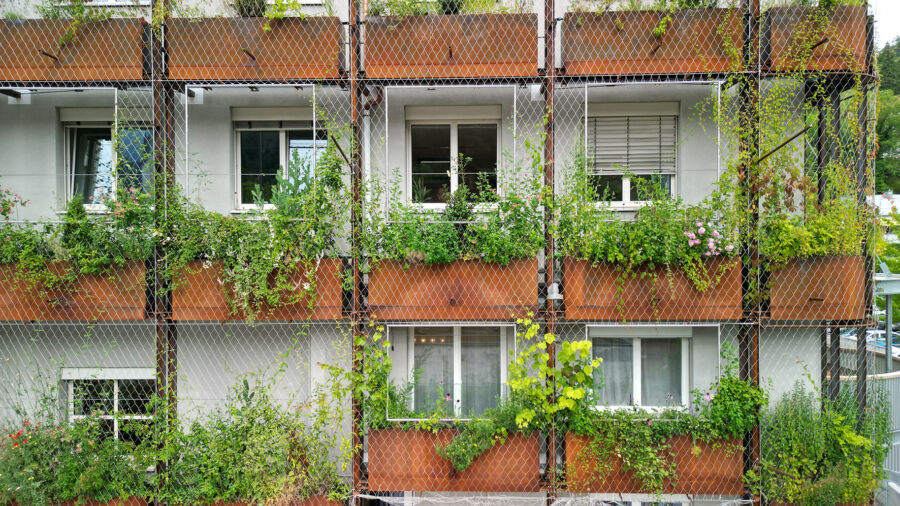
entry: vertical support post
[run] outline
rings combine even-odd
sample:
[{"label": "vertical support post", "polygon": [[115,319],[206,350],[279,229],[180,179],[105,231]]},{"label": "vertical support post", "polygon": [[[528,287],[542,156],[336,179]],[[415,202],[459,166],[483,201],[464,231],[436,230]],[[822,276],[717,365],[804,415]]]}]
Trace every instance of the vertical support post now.
[{"label": "vertical support post", "polygon": [[[867,218],[874,219],[873,213],[868,209],[867,195],[871,194],[870,163],[868,135],[869,131],[869,84],[861,84],[859,103],[857,109],[857,128],[858,134],[856,154],[857,198],[858,209],[862,211]],[[859,425],[863,424],[866,415],[867,395],[867,362],[866,327],[858,326],[856,338],[856,397],[859,413]],[[874,260],[870,250],[869,237],[870,230],[866,229],[862,239],[862,249],[865,256],[864,284],[865,290],[865,315],[870,319],[873,303],[873,286]],[[866,69],[873,70],[874,24],[872,17],[868,17],[866,28]]]},{"label": "vertical support post", "polygon": [[[555,131],[554,114],[554,104],[556,69],[555,56],[555,0],[544,0],[545,39],[544,43],[546,76],[542,88],[544,103],[545,124],[544,155],[544,186],[549,193],[549,199],[555,198],[554,135]],[[556,279],[554,242],[548,224],[552,222],[553,217],[549,202],[545,201],[544,213],[545,261],[545,283],[548,295],[552,292],[550,288]],[[549,487],[547,500],[551,505],[557,498],[557,463],[558,437],[554,420],[549,434],[547,463]],[[556,301],[548,297],[546,304],[546,315],[547,333],[556,334]],[[551,368],[555,367],[555,343],[548,345],[549,364]],[[549,380],[553,383],[555,393],[555,376]]]},{"label": "vertical support post", "polygon": [[[759,33],[759,0],[742,0],[741,5],[744,17],[743,27],[744,31],[743,65],[745,72],[740,84],[740,103],[739,120],[742,124],[739,146],[740,156],[744,168],[740,182],[742,194],[746,197],[751,214],[741,235],[747,239],[742,270],[742,291],[745,296],[754,290],[755,281],[753,277],[760,265],[756,231],[759,218],[756,161],[759,156],[759,103],[760,71],[758,51]],[[739,360],[740,378],[759,386],[759,322],[755,304],[745,303],[738,334]],[[758,425],[744,437],[744,471],[754,467],[760,458],[760,432]],[[749,488],[745,490],[745,498],[753,499],[753,495]]]},{"label": "vertical support post", "polygon": [[[152,27],[151,68],[150,76],[152,87],[153,113],[153,133],[155,172],[154,196],[158,225],[166,225],[160,221],[165,215],[168,205],[168,190],[174,183],[174,87],[168,80],[168,68],[166,38],[166,24],[170,8],[170,0],[154,0],[152,6],[154,18],[160,20]],[[164,421],[166,427],[171,427],[175,422],[177,415],[176,379],[177,361],[177,334],[172,317],[171,298],[168,293],[165,275],[165,253],[161,246],[157,245],[154,252],[152,297],[156,332],[156,396],[165,402],[163,410],[158,409],[154,414],[156,421]],[[164,470],[167,462],[158,462],[158,471]]]},{"label": "vertical support post", "polygon": [[828,384],[827,398],[833,401],[837,399],[840,391],[840,384],[841,366],[840,362],[841,354],[841,340],[839,327],[831,327],[830,332],[828,366],[830,380]]},{"label": "vertical support post", "polygon": [[830,329],[826,327],[822,327],[819,329],[820,333],[820,383],[823,392],[826,392],[827,385],[829,384],[828,377],[828,364],[830,348]]},{"label": "vertical support post", "polygon": [[[352,197],[351,212],[351,248],[353,277],[352,310],[351,317],[353,332],[351,344],[351,366],[355,377],[362,372],[363,366],[356,338],[363,335],[365,330],[361,270],[362,255],[360,239],[363,225],[362,172],[362,149],[360,119],[361,94],[360,81],[362,77],[360,32],[361,26],[358,0],[349,0],[349,81],[351,124],[350,176]],[[362,416],[360,400],[352,393],[351,406],[352,417],[351,428],[354,451],[351,464],[352,488],[357,491],[362,482],[362,436],[360,431]]]},{"label": "vertical support post", "polygon": [[889,373],[892,372],[893,335],[892,328],[893,321],[892,310],[892,295],[888,294],[886,297],[885,333],[885,373]]}]

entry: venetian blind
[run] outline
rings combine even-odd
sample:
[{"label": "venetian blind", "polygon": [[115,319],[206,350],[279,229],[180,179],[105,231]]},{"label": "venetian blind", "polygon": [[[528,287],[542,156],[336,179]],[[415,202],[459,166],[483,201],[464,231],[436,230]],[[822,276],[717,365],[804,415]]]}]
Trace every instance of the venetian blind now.
[{"label": "venetian blind", "polygon": [[678,116],[603,116],[599,117],[589,117],[587,122],[588,138],[587,158],[592,162],[594,170],[599,173],[627,170],[637,174],[650,172],[659,173],[674,173],[676,168],[677,124]]}]

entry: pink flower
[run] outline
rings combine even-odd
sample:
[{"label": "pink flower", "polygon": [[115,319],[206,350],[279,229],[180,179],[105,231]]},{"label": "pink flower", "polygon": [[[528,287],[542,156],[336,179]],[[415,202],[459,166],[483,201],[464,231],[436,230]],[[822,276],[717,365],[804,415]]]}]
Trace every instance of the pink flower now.
[{"label": "pink flower", "polygon": [[702,222],[698,220],[697,222],[696,220],[696,226],[698,227],[702,227]]},{"label": "pink flower", "polygon": [[706,392],[704,395],[704,400],[706,401],[710,401],[712,398],[712,396],[710,392]]},{"label": "pink flower", "polygon": [[704,227],[700,226],[698,229],[697,233],[702,235],[703,234],[707,231],[706,230]]},{"label": "pink flower", "polygon": [[703,254],[706,256],[711,256],[711,255],[710,251],[707,251]]},{"label": "pink flower", "polygon": [[733,245],[727,245],[725,248],[726,251],[729,252],[733,251],[734,247]]},{"label": "pink flower", "polygon": [[652,425],[652,421],[653,420],[649,419],[648,418],[646,422],[648,426],[651,426]]},{"label": "pink flower", "polygon": [[713,231],[712,235],[717,238],[721,235],[717,232],[719,231]]}]

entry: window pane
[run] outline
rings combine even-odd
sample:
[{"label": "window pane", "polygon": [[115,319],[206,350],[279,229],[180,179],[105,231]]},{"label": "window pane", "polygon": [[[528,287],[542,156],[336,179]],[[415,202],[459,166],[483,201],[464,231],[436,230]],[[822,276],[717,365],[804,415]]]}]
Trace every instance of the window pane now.
[{"label": "window pane", "polygon": [[643,201],[650,200],[657,186],[665,196],[671,195],[671,175],[667,174],[651,174],[653,175],[631,176],[630,197],[631,201]]},{"label": "window pane", "polygon": [[500,374],[501,364],[500,341],[502,329],[498,328],[484,328],[462,327],[461,334],[462,413],[465,416],[472,415],[477,416],[482,414],[486,409],[496,407],[500,396],[501,379]]},{"label": "window pane", "polygon": [[450,177],[449,173],[451,153],[450,144],[450,125],[411,125],[411,158],[412,198],[414,202],[439,203],[446,202],[450,189]]},{"label": "window pane", "polygon": [[120,413],[126,415],[144,415],[148,413],[148,405],[155,388],[155,380],[150,379],[146,380],[119,380],[118,409]]},{"label": "window pane", "polygon": [[301,180],[300,189],[306,188],[315,176],[315,157],[320,156],[327,145],[327,133],[322,130],[316,130],[316,140],[313,139],[313,130],[302,130],[291,131],[287,132],[288,140],[288,157],[287,164],[289,177],[297,176]]},{"label": "window pane", "polygon": [[112,144],[110,128],[76,128],[73,134],[74,151],[71,170],[73,175],[73,196],[80,195],[86,204],[98,204],[111,195],[113,189]]},{"label": "window pane", "polygon": [[469,125],[458,125],[457,130],[458,141],[460,186],[465,185],[473,192],[477,192],[481,189],[497,189],[497,124],[471,124]]},{"label": "window pane", "polygon": [[141,443],[143,436],[147,433],[150,424],[149,420],[134,420],[124,419],[119,421],[119,439],[123,441],[129,441],[137,445]]},{"label": "window pane", "polygon": [[240,157],[241,203],[248,204],[253,204],[253,192],[257,185],[260,187],[264,201],[268,202],[271,197],[271,191],[276,182],[276,176],[280,167],[279,141],[281,132],[275,131],[242,131],[240,135]]},{"label": "window pane", "polygon": [[590,183],[594,190],[595,194],[600,201],[622,201],[623,191],[622,183],[623,177],[619,175],[590,175]]},{"label": "window pane", "polygon": [[600,383],[601,376],[603,384],[598,391],[600,402],[605,405],[614,406],[632,405],[633,401],[633,340],[629,338],[594,338],[592,353],[594,358],[602,358],[602,364],[595,373],[595,385]]},{"label": "window pane", "polygon": [[454,395],[453,388],[453,327],[422,327],[413,329],[414,343],[414,369],[418,375],[418,380],[415,386],[414,407],[417,411],[429,411],[441,407],[446,415],[452,415],[454,411],[453,402]]},{"label": "window pane", "polygon": [[153,146],[151,129],[145,128],[125,128],[118,132],[116,145],[117,153],[117,171],[120,187],[125,188],[134,188],[140,191],[149,191],[151,187],[152,167],[152,152]]},{"label": "window pane", "polygon": [[112,380],[76,380],[73,384],[73,393],[74,415],[104,414],[108,415],[113,413],[114,391],[114,384]]},{"label": "window pane", "polygon": [[642,405],[655,406],[680,405],[682,401],[681,382],[681,339],[642,339],[641,347]]}]

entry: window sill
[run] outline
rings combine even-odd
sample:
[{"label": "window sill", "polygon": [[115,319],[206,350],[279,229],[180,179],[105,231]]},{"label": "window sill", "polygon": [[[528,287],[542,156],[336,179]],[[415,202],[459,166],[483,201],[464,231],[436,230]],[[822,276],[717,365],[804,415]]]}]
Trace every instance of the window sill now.
[{"label": "window sill", "polygon": [[263,212],[273,210],[277,208],[272,204],[265,204],[262,209],[254,205],[232,209],[229,213],[233,215],[241,215],[259,212]]},{"label": "window sill", "polygon": [[605,201],[596,203],[597,206],[607,205],[612,210],[620,212],[632,212],[637,211],[651,203],[647,201],[630,201],[626,202],[620,201]]},{"label": "window sill", "polygon": [[689,405],[659,406],[638,406],[634,405],[622,406],[613,406],[597,405],[593,407],[597,411],[601,411],[610,412],[628,410],[639,410],[654,414],[658,414],[670,410],[684,412],[689,412]]}]

